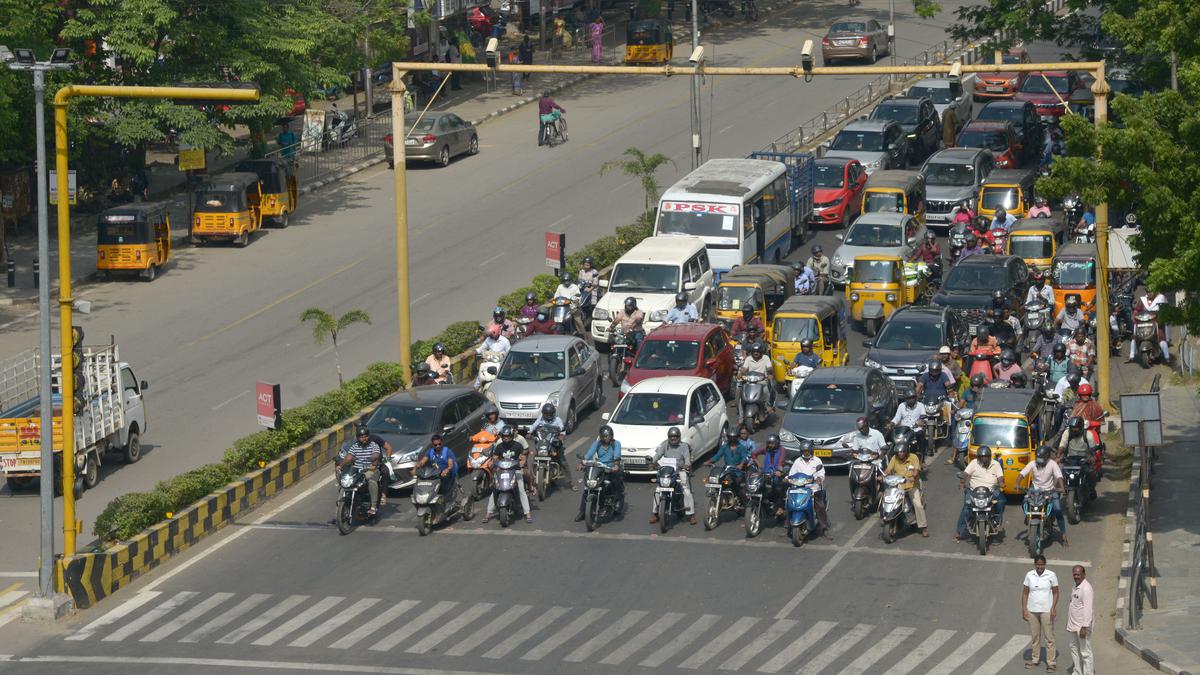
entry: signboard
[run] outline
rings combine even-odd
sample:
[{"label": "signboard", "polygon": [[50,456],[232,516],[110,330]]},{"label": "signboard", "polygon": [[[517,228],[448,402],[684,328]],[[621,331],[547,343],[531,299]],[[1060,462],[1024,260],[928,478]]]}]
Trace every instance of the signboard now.
[{"label": "signboard", "polygon": [[691,202],[666,201],[661,204],[661,211],[668,212],[706,213],[735,216],[740,213],[740,204],[726,204]]},{"label": "signboard", "polygon": [[558,269],[565,269],[565,234],[548,231],[545,234],[545,259],[547,267]]},{"label": "signboard", "polygon": [[206,153],[204,149],[200,148],[180,148],[178,166],[179,171],[202,170],[206,169]]},{"label": "signboard", "polygon": [[[68,175],[68,203],[74,206],[77,202],[77,172],[74,170],[69,170]],[[57,191],[58,187],[57,174],[56,170],[51,170],[48,172],[49,204],[57,204]]]},{"label": "signboard", "polygon": [[258,381],[256,385],[256,405],[258,424],[270,429],[279,429],[281,425],[281,385]]},{"label": "signboard", "polygon": [[301,136],[301,151],[305,153],[315,153],[321,150],[325,126],[326,111],[309,108],[304,112],[304,124]]},{"label": "signboard", "polygon": [[1132,447],[1155,447],[1164,445],[1162,427],[1161,405],[1158,392],[1133,394],[1121,394],[1120,401],[1122,439],[1125,445]]}]

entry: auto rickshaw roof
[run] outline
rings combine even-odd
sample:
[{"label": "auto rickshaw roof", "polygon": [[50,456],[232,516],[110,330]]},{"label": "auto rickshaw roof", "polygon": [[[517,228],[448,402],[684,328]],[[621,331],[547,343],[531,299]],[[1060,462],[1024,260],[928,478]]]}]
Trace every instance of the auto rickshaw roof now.
[{"label": "auto rickshaw roof", "polygon": [[260,181],[258,174],[249,172],[231,172],[212,176],[202,187],[203,190],[219,191],[234,191],[244,189],[251,184],[259,183]]},{"label": "auto rickshaw roof", "polygon": [[136,202],[110,208],[103,211],[99,216],[102,222],[107,216],[124,215],[131,215],[140,219],[144,219],[149,216],[167,209],[168,205],[164,202]]},{"label": "auto rickshaw roof", "polygon": [[1070,242],[1059,248],[1055,256],[1057,258],[1098,258],[1098,250],[1095,243]]},{"label": "auto rickshaw roof", "polygon": [[1012,229],[1012,234],[1027,232],[1037,232],[1048,231],[1052,233],[1056,233],[1066,229],[1061,220],[1054,218],[1022,218],[1015,223]]},{"label": "auto rickshaw roof", "polygon": [[899,255],[889,254],[884,253],[882,254],[874,254],[860,255],[855,257],[855,262],[862,260],[867,261],[880,261],[903,262],[903,257]]},{"label": "auto rickshaw roof", "polygon": [[758,264],[738,266],[721,276],[720,285],[727,283],[733,284],[737,283],[746,284],[753,283],[761,285],[782,287],[785,294],[788,288],[794,288],[791,282],[792,273],[790,267],[782,265]]},{"label": "auto rickshaw roof", "polygon": [[235,171],[243,173],[254,173],[257,175],[261,175],[266,172],[279,173],[287,175],[293,172],[291,162],[280,158],[259,158],[242,160],[235,165]]},{"label": "auto rickshaw roof", "polygon": [[988,413],[1027,414],[1039,393],[1032,389],[994,388],[985,387],[976,405],[975,414]]},{"label": "auto rickshaw roof", "polygon": [[868,179],[865,190],[878,189],[897,189],[906,191],[915,187],[919,184],[924,186],[925,178],[919,171],[901,170],[886,170],[873,173]]},{"label": "auto rickshaw roof", "polygon": [[1035,178],[1035,174],[1033,170],[1029,169],[999,169],[991,172],[985,180],[984,186],[1022,185],[1026,183],[1032,183]]},{"label": "auto rickshaw roof", "polygon": [[836,313],[842,305],[840,299],[830,296],[797,295],[786,300],[776,311],[776,315],[787,312],[796,313],[809,313],[823,316]]}]

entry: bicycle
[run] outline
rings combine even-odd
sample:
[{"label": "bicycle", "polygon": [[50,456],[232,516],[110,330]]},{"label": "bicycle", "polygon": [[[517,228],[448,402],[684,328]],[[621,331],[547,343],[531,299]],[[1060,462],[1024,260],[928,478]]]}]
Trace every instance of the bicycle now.
[{"label": "bicycle", "polygon": [[757,5],[756,0],[742,0],[742,6],[741,6],[743,18],[748,22],[758,21],[759,16],[759,11]]},{"label": "bicycle", "polygon": [[568,139],[567,124],[563,115],[557,111],[553,113],[542,116],[542,121],[545,127],[544,138],[544,144],[552,147],[557,144],[566,142]]}]

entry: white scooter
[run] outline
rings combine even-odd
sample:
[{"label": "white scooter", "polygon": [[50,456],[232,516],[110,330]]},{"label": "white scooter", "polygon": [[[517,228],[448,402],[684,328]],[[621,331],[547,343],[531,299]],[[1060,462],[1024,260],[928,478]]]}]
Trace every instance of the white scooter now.
[{"label": "white scooter", "polygon": [[504,353],[493,351],[484,351],[479,358],[478,381],[478,390],[494,403],[496,402],[495,396],[491,391],[491,385],[497,379],[504,356]]},{"label": "white scooter", "polygon": [[793,399],[799,389],[803,384],[806,378],[813,372],[813,368],[808,366],[800,365],[791,367],[788,371],[788,375],[790,379],[789,384],[789,400]]}]

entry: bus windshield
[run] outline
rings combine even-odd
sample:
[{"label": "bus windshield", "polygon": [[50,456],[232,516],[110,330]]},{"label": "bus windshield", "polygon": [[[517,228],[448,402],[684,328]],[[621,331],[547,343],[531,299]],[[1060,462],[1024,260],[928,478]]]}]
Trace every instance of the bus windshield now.
[{"label": "bus windshield", "polygon": [[740,206],[733,204],[710,205],[714,208],[721,208],[725,213],[708,210],[668,210],[673,203],[679,209],[689,206],[678,202],[664,202],[660,209],[657,227],[657,234],[679,234],[706,238],[706,245],[715,248],[735,248],[739,247],[740,217]]}]

